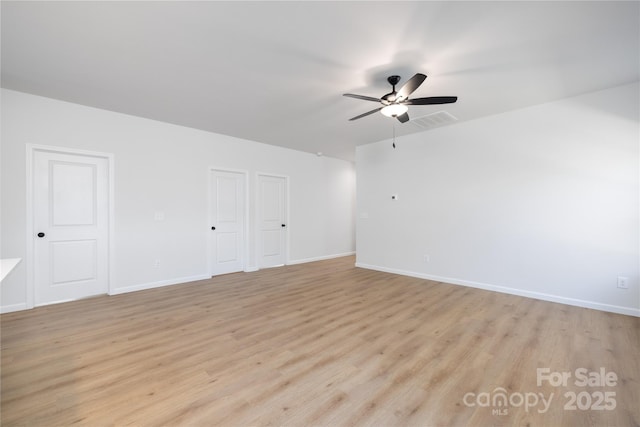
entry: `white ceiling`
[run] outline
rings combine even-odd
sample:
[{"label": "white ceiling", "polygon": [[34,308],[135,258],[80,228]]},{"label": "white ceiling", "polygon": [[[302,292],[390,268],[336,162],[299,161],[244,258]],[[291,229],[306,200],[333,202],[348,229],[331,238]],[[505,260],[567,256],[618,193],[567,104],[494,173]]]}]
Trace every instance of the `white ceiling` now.
[{"label": "white ceiling", "polygon": [[390,91],[385,77],[398,73],[405,81],[418,71],[429,76],[413,96],[459,96],[457,104],[410,107],[409,116],[416,118],[443,110],[464,121],[636,81],[640,79],[640,2],[626,2],[301,2],[2,2],[2,87],[285,147],[353,161],[355,146],[391,138],[394,122],[396,136],[418,131],[417,127],[375,114],[350,123],[347,119],[377,107],[375,103],[342,97],[347,92],[379,97]]}]

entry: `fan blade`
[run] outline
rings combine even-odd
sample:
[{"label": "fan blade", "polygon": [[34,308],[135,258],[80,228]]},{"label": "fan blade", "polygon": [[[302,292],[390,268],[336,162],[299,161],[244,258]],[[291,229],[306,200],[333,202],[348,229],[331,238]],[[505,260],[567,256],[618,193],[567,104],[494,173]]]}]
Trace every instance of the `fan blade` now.
[{"label": "fan blade", "polygon": [[408,112],[407,114],[406,112],[401,115],[397,116],[397,118],[401,123],[405,123],[405,122],[409,121],[409,119]]},{"label": "fan blade", "polygon": [[396,97],[396,101],[401,101],[405,99],[419,87],[427,77],[425,74],[417,73],[403,85],[397,93]]},{"label": "fan blade", "polygon": [[376,102],[381,102],[381,100],[380,99],[367,96],[360,95],[347,93],[342,95],[344,96],[358,99]]},{"label": "fan blade", "polygon": [[348,120],[351,121],[356,120],[360,118],[364,117],[377,112],[381,110],[384,107],[380,107],[380,108],[375,109],[357,116],[350,119]]},{"label": "fan blade", "polygon": [[431,97],[410,99],[402,103],[408,105],[428,105],[441,104],[454,103],[458,100],[456,96],[446,96],[442,97]]}]

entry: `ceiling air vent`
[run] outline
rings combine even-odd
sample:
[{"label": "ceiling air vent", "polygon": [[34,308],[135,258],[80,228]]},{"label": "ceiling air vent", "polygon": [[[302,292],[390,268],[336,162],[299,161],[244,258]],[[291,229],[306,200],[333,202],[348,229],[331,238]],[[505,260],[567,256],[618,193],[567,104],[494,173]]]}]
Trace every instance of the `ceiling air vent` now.
[{"label": "ceiling air vent", "polygon": [[435,113],[415,118],[410,120],[409,123],[421,130],[426,130],[445,125],[452,123],[458,120],[455,116],[445,111],[440,111]]}]

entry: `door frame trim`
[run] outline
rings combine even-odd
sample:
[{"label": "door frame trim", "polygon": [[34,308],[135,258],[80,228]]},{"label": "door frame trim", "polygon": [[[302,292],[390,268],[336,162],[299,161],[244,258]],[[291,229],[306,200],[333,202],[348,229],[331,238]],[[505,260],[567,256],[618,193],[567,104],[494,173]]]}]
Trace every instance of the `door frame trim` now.
[{"label": "door frame trim", "polygon": [[102,158],[107,160],[108,186],[108,218],[107,225],[108,229],[107,238],[107,293],[112,296],[115,292],[113,280],[115,252],[114,243],[114,154],[108,153],[45,145],[26,143],[26,246],[25,257],[26,273],[26,309],[32,309],[35,305],[35,276],[34,247],[35,243],[34,236],[33,212],[34,202],[33,198],[34,172],[34,157],[36,152],[44,152]]},{"label": "door frame trim", "polygon": [[265,267],[261,266],[260,249],[262,243],[260,230],[259,229],[261,217],[260,192],[260,177],[262,176],[280,178],[284,179],[284,183],[285,187],[284,191],[285,197],[285,219],[287,226],[285,229],[285,254],[284,265],[289,265],[290,261],[290,238],[289,225],[291,217],[290,214],[290,179],[288,175],[277,174],[257,171],[255,174],[256,182],[255,200],[256,202],[256,237],[255,256],[257,270]]},{"label": "door frame trim", "polygon": [[206,228],[207,236],[206,240],[207,244],[206,254],[207,252],[207,276],[211,276],[212,268],[212,260],[213,252],[211,247],[210,228],[211,224],[209,224],[212,212],[211,191],[211,173],[215,171],[235,173],[243,175],[244,179],[244,206],[243,243],[243,263],[242,267],[243,271],[248,272],[249,256],[249,213],[250,209],[249,186],[249,171],[247,170],[210,166],[207,171],[207,226]]}]

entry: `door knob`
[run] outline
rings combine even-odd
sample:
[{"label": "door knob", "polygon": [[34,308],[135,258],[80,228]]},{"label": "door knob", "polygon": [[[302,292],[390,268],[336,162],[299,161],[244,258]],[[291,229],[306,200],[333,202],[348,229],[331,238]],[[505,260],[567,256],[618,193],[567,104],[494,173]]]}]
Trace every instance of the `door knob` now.
[{"label": "door knob", "polygon": [[217,227],[213,226],[212,225],[211,230],[216,230],[216,228]]},{"label": "door knob", "polygon": [[36,235],[40,238],[43,238],[45,235],[45,233],[41,232],[40,232]]},{"label": "door knob", "polygon": [[286,225],[285,224],[281,224],[282,227],[286,227]]}]

